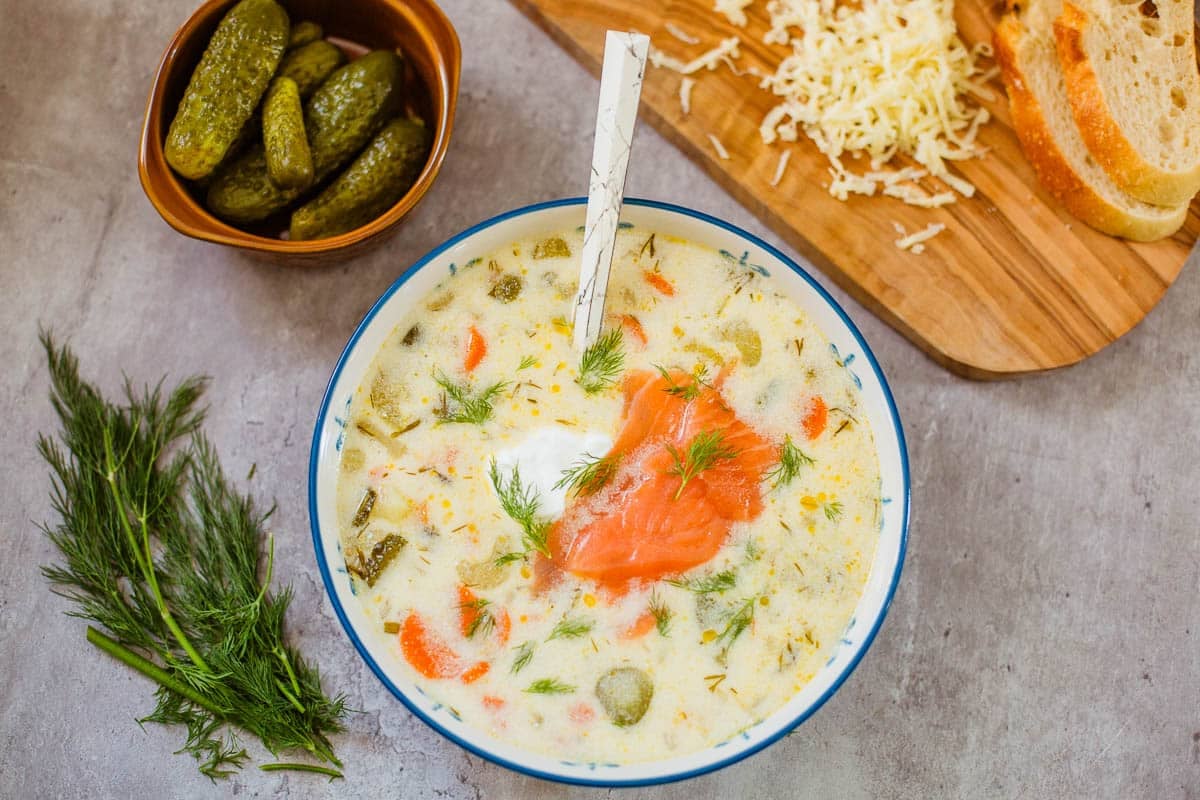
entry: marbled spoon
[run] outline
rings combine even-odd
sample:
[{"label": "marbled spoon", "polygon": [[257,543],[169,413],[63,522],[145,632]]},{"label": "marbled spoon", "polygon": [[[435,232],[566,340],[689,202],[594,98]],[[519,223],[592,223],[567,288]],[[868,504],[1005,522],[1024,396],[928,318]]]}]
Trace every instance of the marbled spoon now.
[{"label": "marbled spoon", "polygon": [[576,298],[573,344],[581,352],[595,341],[602,327],[606,295],[631,148],[649,43],[648,36],[630,32],[608,31],[601,77],[599,103],[589,187],[586,222],[580,268],[579,290]]}]

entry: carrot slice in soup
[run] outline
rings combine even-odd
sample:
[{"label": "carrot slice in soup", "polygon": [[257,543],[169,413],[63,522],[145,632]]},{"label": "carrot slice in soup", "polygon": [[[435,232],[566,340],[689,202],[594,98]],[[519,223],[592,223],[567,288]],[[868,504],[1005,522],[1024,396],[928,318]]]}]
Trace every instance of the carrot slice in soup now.
[{"label": "carrot slice in soup", "polygon": [[480,363],[486,355],[487,351],[486,341],[475,325],[469,327],[466,352],[464,363],[464,368],[467,373],[472,372]]},{"label": "carrot slice in soup", "polygon": [[495,615],[495,628],[499,644],[503,645],[507,643],[510,636],[512,623],[509,613],[504,609],[500,609]]},{"label": "carrot slice in soup", "polygon": [[654,629],[656,622],[656,618],[652,612],[648,611],[638,617],[633,624],[620,633],[620,638],[630,640],[642,637]]},{"label": "carrot slice in soup", "polygon": [[485,661],[480,661],[470,667],[462,673],[461,679],[464,684],[468,684],[472,683],[486,675],[490,670],[490,663]]},{"label": "carrot slice in soup", "polygon": [[[460,631],[464,637],[469,637],[473,628],[478,627],[478,621],[484,610],[478,602],[478,598],[472,590],[465,585],[459,585],[458,591],[460,619]],[[498,640],[501,645],[507,643],[511,632],[511,619],[506,609],[501,609],[491,612]]]},{"label": "carrot slice in soup", "polygon": [[581,702],[571,708],[568,713],[571,720],[580,723],[586,723],[592,721],[595,717],[595,711],[593,707],[585,703]]},{"label": "carrot slice in soup", "polygon": [[820,436],[827,426],[828,416],[828,411],[825,401],[819,396],[815,396],[812,400],[802,422],[807,438],[813,440]]},{"label": "carrot slice in soup", "polygon": [[413,611],[404,621],[400,634],[400,642],[403,655],[410,665],[426,678],[446,678],[455,676],[461,672],[460,662],[456,653],[438,637],[429,631],[420,615]]},{"label": "carrot slice in soup", "polygon": [[484,695],[481,700],[483,706],[491,710],[497,710],[501,708],[505,705],[505,699],[492,695]]},{"label": "carrot slice in soup", "polygon": [[477,625],[477,621],[482,613],[477,603],[478,598],[471,589],[464,585],[460,585],[458,589],[460,625],[460,631],[464,637],[469,636],[472,628]]},{"label": "carrot slice in soup", "polygon": [[644,277],[647,282],[662,294],[668,296],[674,296],[675,292],[675,288],[661,273],[650,270],[644,271]]},{"label": "carrot slice in soup", "polygon": [[619,315],[619,321],[624,331],[630,338],[639,342],[643,348],[647,345],[648,341],[645,331],[639,320],[634,316],[630,314]]}]

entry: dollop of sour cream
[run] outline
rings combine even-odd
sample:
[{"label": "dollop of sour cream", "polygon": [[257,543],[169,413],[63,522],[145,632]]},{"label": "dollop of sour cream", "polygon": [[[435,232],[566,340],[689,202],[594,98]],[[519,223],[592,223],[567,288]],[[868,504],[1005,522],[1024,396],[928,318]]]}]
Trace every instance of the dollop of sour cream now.
[{"label": "dollop of sour cream", "polygon": [[556,519],[564,512],[568,488],[554,488],[563,479],[563,471],[581,462],[605,455],[612,447],[613,441],[605,434],[589,431],[578,433],[548,426],[534,429],[516,446],[495,452],[495,461],[502,475],[508,476],[514,468],[518,469],[523,484],[534,487],[539,496],[541,515]]}]

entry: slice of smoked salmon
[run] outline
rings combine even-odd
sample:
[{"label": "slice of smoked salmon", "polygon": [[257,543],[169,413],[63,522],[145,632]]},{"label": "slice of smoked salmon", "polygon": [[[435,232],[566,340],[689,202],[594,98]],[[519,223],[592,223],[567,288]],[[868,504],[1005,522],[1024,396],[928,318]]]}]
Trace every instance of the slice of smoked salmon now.
[{"label": "slice of smoked salmon", "polygon": [[[690,481],[677,501],[673,499],[680,479],[660,472],[644,474],[639,482],[630,470],[616,491],[605,493],[610,509],[578,528],[561,554],[561,563],[566,570],[608,585],[619,584],[638,578],[652,578],[684,571],[712,557],[721,547],[729,526],[704,499],[705,489],[699,481]],[[558,529],[560,533],[570,530],[569,511]]]},{"label": "slice of smoked salmon", "polygon": [[721,517],[736,521],[744,521],[756,518],[763,508],[759,485],[764,472],[777,458],[777,449],[743,422],[722,402],[718,389],[708,389],[689,404],[681,420],[679,429],[673,437],[675,446],[681,450],[699,434],[711,430],[722,430],[722,444],[737,453],[737,458],[718,461],[698,477],[708,488],[706,497]]},{"label": "slice of smoked salmon", "polygon": [[[760,481],[775,457],[772,444],[741,421],[721,398],[719,387],[724,374],[691,398],[665,391],[673,386],[689,386],[694,378],[680,371],[666,377],[638,370],[624,379],[625,404],[622,428],[610,453],[621,455],[618,470],[607,487],[572,503],[550,533],[551,561],[539,574],[549,580],[558,569],[568,571],[618,590],[634,579],[653,580],[690,569],[711,559],[720,550],[733,523],[753,519],[763,510]],[[681,486],[681,477],[670,472],[674,462],[667,445],[683,454],[698,434],[715,430],[723,432],[722,443],[736,452],[732,458],[722,459]]]}]

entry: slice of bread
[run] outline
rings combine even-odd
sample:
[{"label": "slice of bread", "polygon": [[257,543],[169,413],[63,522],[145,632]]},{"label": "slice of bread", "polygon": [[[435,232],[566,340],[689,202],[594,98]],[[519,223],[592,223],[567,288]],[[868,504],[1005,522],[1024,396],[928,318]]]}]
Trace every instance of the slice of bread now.
[{"label": "slice of bread", "polygon": [[1196,64],[1195,25],[1192,0],[1064,0],[1061,15],[1054,21],[1054,34],[1073,115],[1089,151],[1122,189],[1141,200],[1162,205],[1175,205],[1189,201],[1200,188],[1200,77]]},{"label": "slice of bread", "polygon": [[1088,152],[1073,119],[1067,99],[1067,91],[1056,54],[1051,25],[1061,6],[1061,0],[1023,0],[1020,7],[1005,15],[994,34],[995,55],[1003,74],[1016,133],[1043,186],[1073,215],[1101,232],[1139,241],[1149,241],[1169,236],[1181,226],[1187,214],[1186,204],[1169,208],[1143,203],[1122,192]]}]

